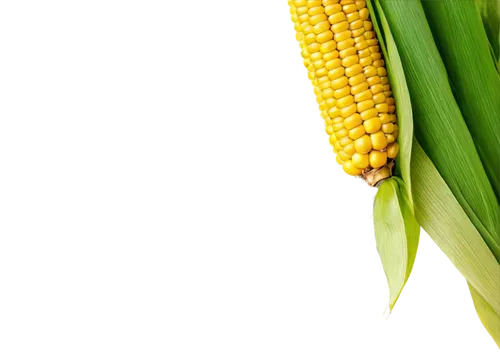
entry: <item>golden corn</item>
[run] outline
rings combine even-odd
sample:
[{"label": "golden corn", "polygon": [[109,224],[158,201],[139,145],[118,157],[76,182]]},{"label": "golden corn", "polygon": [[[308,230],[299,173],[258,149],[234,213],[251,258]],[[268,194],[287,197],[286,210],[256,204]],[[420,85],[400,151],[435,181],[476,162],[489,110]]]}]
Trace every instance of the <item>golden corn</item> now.
[{"label": "golden corn", "polygon": [[347,174],[355,176],[362,175],[385,166],[392,168],[392,164],[398,153],[399,147],[396,141],[398,133],[395,105],[385,67],[385,63],[376,38],[365,1],[361,0],[288,0],[291,16],[307,70],[309,78],[312,82],[330,144],[337,155],[336,160]]}]

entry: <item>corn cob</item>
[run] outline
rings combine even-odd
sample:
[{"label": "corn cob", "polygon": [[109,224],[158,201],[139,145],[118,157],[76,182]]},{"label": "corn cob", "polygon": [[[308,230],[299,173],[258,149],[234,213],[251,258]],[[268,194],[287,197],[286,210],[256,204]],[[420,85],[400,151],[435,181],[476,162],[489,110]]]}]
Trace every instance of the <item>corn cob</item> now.
[{"label": "corn cob", "polygon": [[361,176],[371,185],[375,185],[382,180],[392,175],[392,170],[398,151],[397,137],[398,133],[395,104],[381,52],[370,19],[368,9],[364,0],[288,0],[291,16],[296,32],[296,38],[300,44],[302,56],[314,89],[329,140],[335,154],[337,163],[341,165],[346,173],[353,176]]}]

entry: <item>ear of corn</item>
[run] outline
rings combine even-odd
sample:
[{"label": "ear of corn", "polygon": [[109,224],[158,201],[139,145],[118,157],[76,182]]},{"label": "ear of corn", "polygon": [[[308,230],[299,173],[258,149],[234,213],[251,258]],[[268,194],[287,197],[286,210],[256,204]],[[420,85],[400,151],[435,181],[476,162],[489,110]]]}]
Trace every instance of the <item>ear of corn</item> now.
[{"label": "ear of corn", "polygon": [[[464,118],[496,196],[500,201],[500,77],[490,57],[489,43],[478,12],[472,0],[443,0],[439,1],[424,1],[422,4],[434,38],[449,77],[454,96]],[[467,23],[467,27],[463,27],[463,23]],[[467,67],[467,71],[462,70]]]}]

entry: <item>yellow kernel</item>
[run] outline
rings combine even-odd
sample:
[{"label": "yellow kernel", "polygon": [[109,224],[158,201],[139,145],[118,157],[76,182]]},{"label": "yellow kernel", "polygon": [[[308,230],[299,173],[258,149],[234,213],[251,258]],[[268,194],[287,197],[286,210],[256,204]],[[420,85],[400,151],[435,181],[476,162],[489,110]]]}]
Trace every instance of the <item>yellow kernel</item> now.
[{"label": "yellow kernel", "polygon": [[369,12],[367,8],[363,8],[359,10],[359,15],[361,20],[365,20],[368,19],[369,15]]},{"label": "yellow kernel", "polygon": [[382,130],[383,132],[388,134],[393,133],[394,129],[394,124],[392,123],[387,123],[382,125]]},{"label": "yellow kernel", "polygon": [[366,39],[376,39],[376,35],[374,31],[367,31],[369,30],[365,31],[364,35]]},{"label": "yellow kernel", "polygon": [[330,88],[327,89],[323,90],[321,96],[322,96],[324,100],[325,99],[333,97],[334,93],[334,90]]},{"label": "yellow kernel", "polygon": [[364,34],[365,30],[362,26],[361,28],[357,29],[353,29],[351,30],[352,34],[353,37],[355,38],[360,36]]},{"label": "yellow kernel", "polygon": [[344,124],[342,123],[336,123],[338,124],[334,124],[333,127],[334,132],[338,132],[342,130],[343,128],[344,130]]},{"label": "yellow kernel", "polygon": [[343,151],[348,154],[352,156],[356,151],[354,145],[354,143],[351,143],[343,147]]},{"label": "yellow kernel", "polygon": [[372,30],[373,26],[371,22],[372,21],[364,21],[363,24],[365,30],[368,31]]},{"label": "yellow kernel", "polygon": [[359,61],[359,57],[356,55],[352,55],[348,56],[343,59],[342,60],[342,66],[346,68],[358,63]]},{"label": "yellow kernel", "polygon": [[378,151],[374,150],[376,151],[371,151],[369,155],[369,160],[371,167],[375,168],[379,168],[385,165],[387,161],[387,154],[384,152]]},{"label": "yellow kernel", "polygon": [[324,62],[330,61],[334,59],[338,58],[339,54],[340,53],[336,50],[332,51],[326,53],[323,53],[323,59],[326,61]]},{"label": "yellow kernel", "polygon": [[352,155],[351,153],[352,159],[352,163],[356,168],[363,169],[367,168],[369,165],[369,158],[368,154],[353,153]]},{"label": "yellow kernel", "polygon": [[339,111],[338,107],[334,106],[328,110],[328,116],[331,118],[335,118],[341,115],[340,110]]},{"label": "yellow kernel", "polygon": [[[333,39],[333,32],[332,32],[329,30],[321,33],[316,36],[316,41],[321,44],[322,44],[329,41]],[[320,50],[321,52],[321,48],[320,46]]]},{"label": "yellow kernel", "polygon": [[377,109],[379,113],[388,113],[389,111],[389,105],[388,107],[387,103],[378,103],[380,104],[376,104],[375,108]]},{"label": "yellow kernel", "polygon": [[354,142],[347,136],[342,137],[344,138],[339,139],[339,143],[342,148],[343,148],[348,145]]},{"label": "yellow kernel", "polygon": [[348,95],[350,95],[350,86],[345,86],[341,88],[334,91],[334,98],[336,98],[338,100]]},{"label": "yellow kernel", "polygon": [[328,70],[324,67],[321,68],[316,70],[315,73],[316,77],[323,77],[327,75],[328,74]]},{"label": "yellow kernel", "polygon": [[[393,97],[389,97],[387,98],[386,96],[386,103],[389,105],[394,105],[395,103],[395,101]],[[385,97],[385,94],[384,95]]]},{"label": "yellow kernel", "polygon": [[326,110],[325,110],[321,112],[321,117],[324,119],[328,118],[328,114]]},{"label": "yellow kernel", "polygon": [[368,66],[372,64],[372,58],[368,56],[368,57],[361,58],[359,61],[360,65],[364,67]]},{"label": "yellow kernel", "polygon": [[355,95],[355,101],[358,102],[366,101],[367,100],[372,99],[372,95],[371,91],[367,90],[365,90]]},{"label": "yellow kernel", "polygon": [[325,126],[325,130],[328,135],[329,135],[333,134],[334,130],[333,132],[333,126],[329,125],[327,126]]},{"label": "yellow kernel", "polygon": [[326,108],[329,109],[336,105],[336,100],[333,98],[329,98],[325,100]]},{"label": "yellow kernel", "polygon": [[352,13],[357,11],[356,5],[355,4],[351,4],[349,5],[344,5],[342,8],[343,12],[347,14]]},{"label": "yellow kernel", "polygon": [[387,147],[387,139],[382,131],[380,131],[370,134],[370,140],[372,144],[372,148],[377,150],[381,150]]},{"label": "yellow kernel", "polygon": [[329,16],[334,14],[340,12],[342,8],[340,4],[333,4],[325,7],[325,13]]},{"label": "yellow kernel", "polygon": [[351,139],[355,140],[361,137],[366,133],[364,128],[362,125],[358,125],[358,126],[350,130],[349,129],[348,135]]},{"label": "yellow kernel", "polygon": [[368,135],[363,135],[363,136],[359,138],[354,141],[354,145],[357,153],[364,154],[369,153],[372,148],[372,146],[370,138]]},{"label": "yellow kernel", "polygon": [[381,80],[379,76],[376,75],[367,79],[367,82],[369,86],[373,86],[374,85],[380,83]]},{"label": "yellow kernel", "polygon": [[392,114],[388,115],[390,116],[390,121],[391,123],[395,123],[397,119],[396,116],[397,115]]},{"label": "yellow kernel", "polygon": [[334,40],[338,42],[343,41],[352,37],[351,35],[351,31],[347,30],[340,32],[335,34],[334,36]]},{"label": "yellow kernel", "polygon": [[348,161],[343,162],[343,169],[348,175],[355,176],[361,175],[362,171],[361,169],[357,168],[352,164],[351,160],[346,160]]},{"label": "yellow kernel", "polygon": [[398,143],[394,142],[387,146],[387,157],[390,158],[396,158],[397,155],[399,150],[399,146]]},{"label": "yellow kernel", "polygon": [[359,55],[360,59],[363,58],[370,56],[370,52],[369,49],[366,49],[362,50],[358,52],[358,57]]},{"label": "yellow kernel", "polygon": [[308,12],[309,16],[313,16],[319,14],[323,14],[324,12],[324,7],[322,6],[317,6],[315,7],[309,8]]},{"label": "yellow kernel", "polygon": [[355,41],[356,44],[366,40],[364,36],[354,36],[353,34],[353,37]]},{"label": "yellow kernel", "polygon": [[348,95],[337,100],[337,107],[341,108],[341,109],[346,107],[354,103],[354,99],[352,95]]},{"label": "yellow kernel", "polygon": [[[333,29],[333,25],[346,21],[345,22],[347,23],[345,14],[342,12],[338,12],[329,16],[328,19],[329,23],[332,24],[332,29],[334,33],[340,32],[339,31],[335,31],[334,27]],[[347,27],[346,30],[348,27],[347,25]]]},{"label": "yellow kernel", "polygon": [[330,29],[330,25],[328,21],[327,22],[325,18],[325,21],[320,22],[313,26],[313,33],[315,33],[317,35]]},{"label": "yellow kernel", "polygon": [[371,134],[376,132],[379,131],[382,125],[380,120],[378,117],[374,117],[370,119],[363,122],[363,126],[364,126],[366,132]]},{"label": "yellow kernel", "polygon": [[300,6],[296,5],[296,14],[299,15],[307,14],[309,9],[308,8],[307,6]]},{"label": "yellow kernel", "polygon": [[339,52],[339,57],[343,59],[349,56],[357,54],[356,53],[356,49],[354,47],[350,47],[348,48],[343,50]]},{"label": "yellow kernel", "polygon": [[371,54],[380,52],[379,46],[371,46],[367,49],[369,49]]},{"label": "yellow kernel", "polygon": [[341,66],[336,68],[328,72],[328,77],[330,80],[334,80],[343,76],[344,76],[345,71],[344,67]]},{"label": "yellow kernel", "polygon": [[354,76],[349,78],[349,83],[351,86],[355,86],[365,81],[366,79],[363,73],[360,73]]},{"label": "yellow kernel", "polygon": [[377,72],[380,77],[385,76],[387,76],[387,72],[385,68],[383,67],[379,67],[378,69],[377,67]]},{"label": "yellow kernel", "polygon": [[[327,53],[336,49],[336,42],[332,40],[322,43],[320,46],[320,52],[323,53]],[[331,34],[331,31],[330,32]]]},{"label": "yellow kernel", "polygon": [[360,113],[361,116],[364,121],[369,119],[378,115],[378,112],[376,108],[370,108]]},{"label": "yellow kernel", "polygon": [[367,39],[366,41],[368,46],[374,46],[378,44],[378,40],[377,39],[373,39],[373,38],[371,39]]},{"label": "yellow kernel", "polygon": [[331,87],[331,85],[330,81],[326,81],[328,82],[324,82],[320,84],[319,84],[318,88],[322,90],[324,90]]},{"label": "yellow kernel", "polygon": [[357,12],[353,12],[346,15],[347,20],[350,24],[351,23],[359,19],[359,12],[355,11]]},{"label": "yellow kernel", "polygon": [[362,114],[363,112],[368,110],[374,107],[375,105],[373,101],[374,100],[368,99],[370,100],[367,100],[357,103],[357,108],[358,112]]},{"label": "yellow kernel", "polygon": [[359,19],[353,21],[349,21],[350,23],[349,28],[350,30],[354,30],[358,29],[363,28],[363,20]]},{"label": "yellow kernel", "polygon": [[356,63],[356,64],[353,65],[347,68],[346,67],[345,73],[347,77],[352,77],[356,75],[361,73],[363,69],[362,66]]},{"label": "yellow kernel", "polygon": [[363,0],[356,0],[355,3],[357,7],[358,10],[360,10],[366,7],[366,2]]},{"label": "yellow kernel", "polygon": [[325,63],[322,59],[314,62],[313,61],[313,65],[315,69],[319,69],[324,67],[325,65]]},{"label": "yellow kernel", "polygon": [[373,94],[377,94],[378,93],[383,92],[383,85],[379,84],[374,84],[376,85],[370,86],[370,90],[371,90]]},{"label": "yellow kernel", "polygon": [[379,115],[379,117],[381,124],[389,123],[391,121],[390,119],[390,115],[386,113],[383,113]]},{"label": "yellow kernel", "polygon": [[379,93],[373,96],[373,101],[377,104],[383,103],[386,102],[386,98],[384,94],[383,93]]},{"label": "yellow kernel", "polygon": [[341,148],[339,141],[337,141],[334,143],[334,147],[336,151],[336,153],[340,152],[342,150],[342,146]]},{"label": "yellow kernel", "polygon": [[364,75],[369,78],[370,77],[375,76],[377,75],[377,71],[375,67],[373,66],[368,66],[363,69],[363,71]]},{"label": "yellow kernel", "polygon": [[[340,165],[344,164],[343,163],[339,156],[337,154],[336,158],[336,162]],[[335,153],[335,149],[334,147],[334,151]]]},{"label": "yellow kernel", "polygon": [[320,46],[320,44],[316,42],[313,43],[307,46],[307,51],[311,54],[317,52],[319,52]]},{"label": "yellow kernel", "polygon": [[349,24],[347,21],[343,21],[338,23],[333,23],[330,20],[330,23],[332,23],[331,30],[335,33],[338,33],[349,29]]},{"label": "yellow kernel", "polygon": [[395,142],[395,138],[393,134],[388,134],[386,135],[387,141],[389,144]]},{"label": "yellow kernel", "polygon": [[338,89],[343,87],[347,85],[349,82],[348,78],[344,76],[341,77],[331,81],[333,90],[334,89]]},{"label": "yellow kernel", "polygon": [[322,59],[322,54],[317,52],[312,54],[311,53],[310,60],[313,61],[317,61]]},{"label": "yellow kernel", "polygon": [[335,132],[335,134],[336,138],[340,140],[342,138],[346,137],[348,134],[348,130],[344,128],[341,129]]},{"label": "yellow kernel", "polygon": [[344,124],[345,128],[349,130],[358,126],[361,124],[362,124],[362,119],[359,113],[355,113],[348,117],[344,120]]},{"label": "yellow kernel", "polygon": [[324,120],[325,126],[331,125],[333,124],[333,120],[328,117],[329,118],[327,118]]},{"label": "yellow kernel", "polygon": [[379,59],[381,60],[376,60],[373,62],[373,66],[378,67],[383,67],[384,65],[384,60]]},{"label": "yellow kernel", "polygon": [[355,113],[356,113],[356,104],[354,103],[346,107],[341,109],[340,112],[341,116],[345,118],[346,118],[351,115]]},{"label": "yellow kernel", "polygon": [[309,17],[309,23],[313,26],[322,22],[327,22],[327,17],[324,13],[320,13]]},{"label": "yellow kernel", "polygon": [[393,113],[395,113],[395,106],[388,106],[388,112],[392,114]]},{"label": "yellow kernel", "polygon": [[316,40],[316,35],[311,33],[312,34],[309,34],[304,37],[304,41],[306,45],[308,45],[315,42]]},{"label": "yellow kernel", "polygon": [[348,48],[353,46],[354,44],[354,39],[350,38],[347,39],[342,41],[341,41],[337,43],[337,49],[340,51]]},{"label": "yellow kernel", "polygon": [[[356,95],[368,89],[369,87],[367,83],[368,82],[362,82],[359,84],[355,85],[351,87],[351,93],[352,95]],[[371,93],[370,94],[371,96]]]},{"label": "yellow kernel", "polygon": [[357,51],[361,51],[369,47],[368,46],[368,45],[366,41],[362,41],[358,43],[356,43],[355,47]]},{"label": "yellow kernel", "polygon": [[337,58],[338,59],[334,59],[325,63],[325,66],[327,70],[331,70],[335,69],[339,67],[341,67],[341,60]]},{"label": "yellow kernel", "polygon": [[338,156],[339,156],[342,161],[346,161],[350,159],[352,155],[351,155],[347,153],[346,154],[343,150],[341,151],[340,151]]},{"label": "yellow kernel", "polygon": [[344,118],[339,116],[340,117],[336,117],[333,119],[333,123],[335,124],[339,124],[344,122]]}]

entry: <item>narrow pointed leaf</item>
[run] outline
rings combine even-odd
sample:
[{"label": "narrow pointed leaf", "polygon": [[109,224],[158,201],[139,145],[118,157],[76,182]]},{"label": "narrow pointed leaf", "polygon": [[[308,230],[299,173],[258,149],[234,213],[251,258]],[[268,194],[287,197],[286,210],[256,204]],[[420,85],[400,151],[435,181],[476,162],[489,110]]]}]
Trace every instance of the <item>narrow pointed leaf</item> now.
[{"label": "narrow pointed leaf", "polygon": [[500,348],[500,317],[476,290],[469,283],[469,287],[477,313],[482,323],[493,339]]}]

